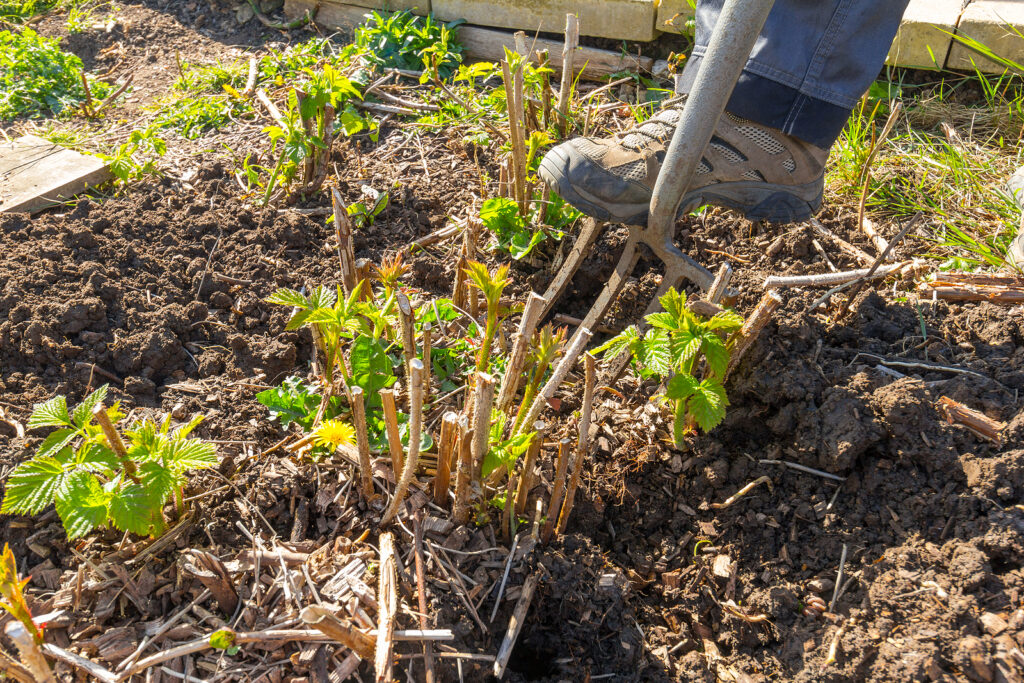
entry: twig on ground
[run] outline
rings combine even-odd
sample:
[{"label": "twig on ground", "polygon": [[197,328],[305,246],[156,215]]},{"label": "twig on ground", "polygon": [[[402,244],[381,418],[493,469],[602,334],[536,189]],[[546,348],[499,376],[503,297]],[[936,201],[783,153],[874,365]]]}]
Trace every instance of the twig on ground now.
[{"label": "twig on ground", "polygon": [[847,556],[848,546],[844,543],[842,547],[840,562],[836,580],[832,599],[830,602],[828,611],[833,614],[834,612],[835,605],[838,598],[840,587],[843,581],[845,570],[845,565]]},{"label": "twig on ground", "polygon": [[854,288],[835,316],[835,320],[841,319],[866,282],[871,279],[882,263],[896,245],[900,243],[909,232],[923,218],[923,212],[918,211],[911,219],[910,218],[900,231],[886,247],[881,253],[869,269],[868,273],[858,281]]},{"label": "twig on ground", "polygon": [[741,328],[735,331],[729,340],[732,348],[726,373],[726,377],[738,366],[743,357],[752,345],[771,318],[773,313],[782,303],[781,297],[772,290],[768,290],[763,296],[755,308],[747,318]]},{"label": "twig on ground", "polygon": [[758,485],[763,483],[768,485],[770,491],[773,487],[770,477],[766,476],[761,476],[743,487],[738,491],[722,503],[713,503],[709,506],[713,509],[724,509],[729,507]]},{"label": "twig on ground", "polygon": [[845,481],[845,477],[841,477],[824,471],[808,467],[800,464],[787,461],[772,459],[762,459],[758,461],[761,464],[773,464],[782,465],[795,470],[841,482]]},{"label": "twig on ground", "polygon": [[819,234],[831,240],[844,251],[865,266],[869,266],[874,260],[871,256],[861,249],[844,240],[832,231],[827,228],[815,218],[811,218],[810,223],[813,230]]},{"label": "twig on ground", "polygon": [[506,561],[502,579],[495,601],[495,603],[489,618],[489,623],[493,623],[501,602],[509,575],[512,563],[514,559],[520,536],[517,534],[513,540],[509,554]]},{"label": "twig on ground", "polygon": [[[423,527],[422,522],[423,514],[421,509],[414,518],[414,532],[413,547],[416,578],[416,583],[419,613],[418,618],[421,629],[426,630],[428,626],[425,572],[423,553]],[[434,683],[435,678],[434,667],[433,647],[429,641],[423,641],[423,653],[425,660],[425,683]]]},{"label": "twig on ground", "polygon": [[869,277],[883,277],[901,269],[907,265],[905,262],[882,266],[873,272],[868,268],[849,271],[840,271],[811,275],[789,276],[768,276],[764,282],[763,289],[798,287],[808,287],[829,286],[849,283]]},{"label": "twig on ground", "polygon": [[578,437],[573,468],[562,508],[558,516],[556,536],[562,535],[565,531],[571,513],[582,472],[584,462],[589,452],[589,435],[592,418],[593,401],[596,385],[596,363],[594,357],[587,352],[584,356],[585,366],[585,383],[578,430]]},{"label": "twig on ground", "polygon": [[499,680],[504,676],[505,670],[523,625],[539,580],[539,572],[533,572],[524,583],[519,598],[509,624],[507,632],[499,648],[493,669],[493,675]]}]

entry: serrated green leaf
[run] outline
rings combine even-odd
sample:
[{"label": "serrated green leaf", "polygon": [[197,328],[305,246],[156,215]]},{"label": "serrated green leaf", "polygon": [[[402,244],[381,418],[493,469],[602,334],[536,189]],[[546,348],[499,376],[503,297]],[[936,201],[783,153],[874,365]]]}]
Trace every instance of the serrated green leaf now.
[{"label": "serrated green leaf", "polygon": [[110,494],[104,491],[96,477],[88,472],[78,471],[68,475],[57,489],[55,496],[56,509],[69,538],[77,538],[104,524],[107,520]]},{"label": "serrated green leaf", "polygon": [[614,337],[592,351],[592,353],[603,353],[605,357],[614,358],[627,349],[631,349],[632,345],[641,338],[637,326],[630,326]]},{"label": "serrated green leaf", "polygon": [[381,342],[365,335],[359,335],[351,345],[349,355],[352,373],[352,382],[363,389],[367,400],[375,396],[382,389],[390,386],[395,383],[396,379],[392,372],[392,364]]},{"label": "serrated green leaf", "polygon": [[195,469],[205,469],[217,465],[216,450],[214,444],[207,443],[197,439],[189,439],[185,440],[176,440],[171,442],[165,451],[165,462],[179,472],[183,472]]},{"label": "serrated green leaf", "polygon": [[674,363],[677,367],[682,366],[686,366],[696,355],[699,351],[703,341],[700,337],[695,335],[689,327],[685,327],[680,333],[672,335],[671,340],[671,352]]},{"label": "serrated green leaf", "polygon": [[108,385],[103,385],[88,396],[74,410],[72,417],[73,421],[80,429],[91,421],[93,411],[97,405],[105,399],[108,389]]},{"label": "serrated green leaf", "polygon": [[672,314],[663,311],[646,316],[646,320],[652,327],[662,329],[668,331],[676,331],[680,328],[678,321]]},{"label": "serrated green leaf", "polygon": [[184,438],[190,434],[205,418],[205,416],[201,414],[197,414],[190,419],[189,422],[182,425],[174,430],[174,437],[179,439]]},{"label": "serrated green leaf", "polygon": [[335,292],[329,288],[325,287],[321,285],[314,288],[309,298],[309,306],[314,309],[321,308],[329,308],[334,306],[338,298]]},{"label": "serrated green leaf", "polygon": [[26,427],[30,429],[49,426],[61,426],[74,427],[73,423],[68,412],[66,398],[62,396],[57,396],[48,401],[36,405]]},{"label": "serrated green leaf", "polygon": [[7,479],[5,496],[0,513],[36,514],[42,511],[49,503],[53,502],[56,492],[66,478],[64,465],[53,457],[36,457],[18,466]]},{"label": "serrated green leaf", "polygon": [[71,428],[64,428],[56,430],[48,435],[40,445],[37,451],[37,457],[50,457],[54,456],[72,441],[79,433],[79,431]]},{"label": "serrated green leaf", "polygon": [[184,483],[183,477],[173,468],[154,461],[145,463],[139,468],[139,478],[149,500],[155,505],[161,505],[169,498],[172,493]]},{"label": "serrated green leaf", "polygon": [[646,332],[641,346],[640,361],[650,374],[663,377],[668,375],[672,368],[672,357],[669,337],[664,330],[652,329]]},{"label": "serrated green leaf", "polygon": [[277,305],[297,307],[303,309],[308,308],[309,304],[307,297],[297,290],[285,288],[277,291],[265,300],[268,302]]},{"label": "serrated green leaf", "polygon": [[742,327],[744,321],[743,317],[734,311],[726,310],[715,314],[706,324],[707,329],[729,332]]},{"label": "serrated green leaf", "polygon": [[728,402],[723,385],[716,378],[708,378],[701,382],[687,403],[687,409],[701,429],[706,432],[710,431],[724,419]]},{"label": "serrated green leaf", "polygon": [[672,377],[666,385],[666,389],[665,396],[670,399],[680,401],[687,399],[695,392],[699,384],[695,378],[688,374],[679,373]]},{"label": "serrated green leaf", "polygon": [[685,305],[686,301],[686,296],[685,292],[679,292],[674,288],[670,288],[659,300],[659,302],[666,313],[670,315],[675,321],[681,321],[690,315]]},{"label": "serrated green leaf", "polygon": [[715,332],[707,332],[704,337],[701,347],[706,359],[712,374],[720,377],[724,376],[729,364],[729,352],[721,338]]},{"label": "serrated green leaf", "polygon": [[96,443],[91,443],[79,448],[70,461],[88,471],[99,472],[107,472],[116,471],[122,466],[117,456],[109,447]]},{"label": "serrated green leaf", "polygon": [[306,322],[312,312],[312,309],[306,309],[298,312],[290,318],[286,326],[285,330],[293,330],[301,328]]},{"label": "serrated green leaf", "polygon": [[112,494],[108,507],[108,512],[110,520],[117,529],[127,531],[140,535],[150,535],[154,526],[157,526],[153,516],[159,513],[160,507],[163,501],[154,502],[151,498],[148,491],[142,486],[133,482],[127,482]]}]

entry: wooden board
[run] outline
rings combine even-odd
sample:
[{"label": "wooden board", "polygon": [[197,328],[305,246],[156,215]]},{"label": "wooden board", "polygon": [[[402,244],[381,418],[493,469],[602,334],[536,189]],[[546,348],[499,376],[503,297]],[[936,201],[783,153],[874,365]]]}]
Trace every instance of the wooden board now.
[{"label": "wooden board", "polygon": [[[574,61],[576,73],[582,70],[583,78],[600,80],[619,72],[649,71],[653,65],[653,58],[626,55],[608,50],[580,47],[575,54]],[[463,25],[457,28],[457,38],[470,58],[478,60],[497,61],[504,58],[504,47],[515,50],[513,32]],[[319,0],[319,10],[315,17],[316,23],[330,30],[350,30],[362,21],[368,12],[366,8],[332,0]],[[536,51],[548,50],[552,58],[550,66],[558,72],[561,68],[561,52],[563,43],[557,40],[541,39],[534,40],[531,34],[526,43]],[[307,9],[315,8],[317,0],[285,0],[285,14],[290,17],[303,16]]]},{"label": "wooden board", "polygon": [[92,186],[110,179],[111,175],[106,163],[100,158],[81,154],[31,135],[28,135],[0,144],[0,212],[34,212],[59,203]]}]

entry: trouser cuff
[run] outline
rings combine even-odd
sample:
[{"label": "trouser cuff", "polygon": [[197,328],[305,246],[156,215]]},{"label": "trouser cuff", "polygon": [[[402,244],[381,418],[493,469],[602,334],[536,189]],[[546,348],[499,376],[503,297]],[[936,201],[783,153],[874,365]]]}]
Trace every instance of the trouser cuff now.
[{"label": "trouser cuff", "polygon": [[[850,114],[850,109],[802,93],[798,90],[762,76],[743,70],[725,109],[732,114],[778,130],[824,149],[830,148],[841,132]],[[702,56],[693,56],[681,74],[676,76],[676,93],[690,93]]]}]

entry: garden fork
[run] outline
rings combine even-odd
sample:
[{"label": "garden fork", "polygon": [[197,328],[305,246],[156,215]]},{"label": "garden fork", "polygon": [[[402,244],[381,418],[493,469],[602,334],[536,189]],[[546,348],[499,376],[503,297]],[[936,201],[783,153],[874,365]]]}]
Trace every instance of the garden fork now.
[{"label": "garden fork", "polygon": [[[674,243],[675,225],[681,199],[692,182],[705,149],[773,5],[774,0],[726,0],[678,124],[674,132],[652,195],[647,227],[629,225],[629,235],[613,274],[577,330],[592,330],[601,319],[634,269],[640,257],[639,244],[645,244],[665,265],[665,273],[657,293],[648,308],[648,313],[658,311],[659,300],[671,287],[678,287],[685,278],[707,291],[714,279],[712,273],[680,250]],[[560,296],[604,226],[602,222],[588,218],[567,258],[546,291],[545,316]]]}]

